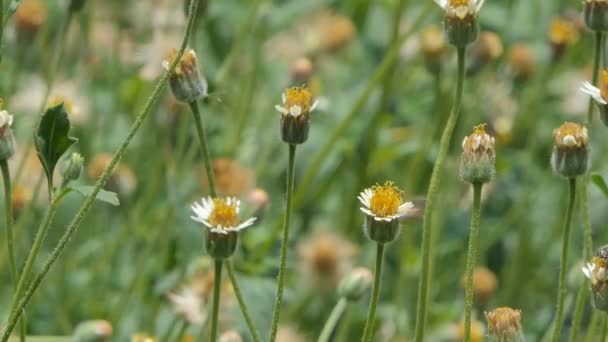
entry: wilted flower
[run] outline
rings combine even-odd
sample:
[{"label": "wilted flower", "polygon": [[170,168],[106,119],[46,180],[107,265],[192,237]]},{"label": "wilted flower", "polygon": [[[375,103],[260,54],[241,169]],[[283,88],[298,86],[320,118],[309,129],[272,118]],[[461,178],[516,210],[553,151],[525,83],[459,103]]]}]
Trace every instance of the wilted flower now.
[{"label": "wilted flower", "polygon": [[475,126],[473,134],[464,138],[462,145],[463,152],[461,157],[460,166],[460,175],[463,180],[472,184],[481,184],[489,182],[495,176],[495,139],[485,132],[485,124]]},{"label": "wilted flower", "polygon": [[550,32],[550,39],[551,45],[553,49],[553,55],[554,59],[559,59],[563,54],[566,48],[571,45],[575,43],[578,37],[578,33],[574,24],[568,20],[559,17],[554,19],[551,25]]},{"label": "wilted flower", "polygon": [[445,19],[444,21],[446,34],[449,42],[458,47],[464,47],[473,42],[477,38],[479,30],[477,15],[483,5],[484,0],[435,0],[435,2],[445,10]]},{"label": "wilted flower", "polygon": [[47,11],[42,1],[38,0],[25,0],[21,2],[14,15],[15,25],[17,33],[18,39],[25,42],[32,41],[38,32],[40,28],[47,21]]},{"label": "wilted flower", "polygon": [[185,287],[178,292],[168,294],[168,297],[176,314],[182,317],[186,321],[191,324],[200,325],[205,321],[206,317],[205,311],[203,311],[204,300],[193,288]]},{"label": "wilted flower", "polygon": [[0,161],[5,161],[11,158],[14,154],[16,150],[16,142],[11,128],[13,121],[13,116],[5,110],[1,110],[0,113]]},{"label": "wilted flower", "polygon": [[522,330],[521,319],[521,311],[506,307],[502,307],[486,313],[485,314],[488,324],[489,335],[498,341],[505,342],[523,342],[524,338]]},{"label": "wilted flower", "polygon": [[357,301],[370,289],[373,282],[374,277],[371,271],[367,268],[363,267],[358,268],[354,269],[340,282],[338,289],[338,294],[342,297],[347,299],[350,301]]},{"label": "wilted flower", "polygon": [[566,122],[561,126],[553,131],[554,140],[554,146],[551,161],[552,167],[557,174],[570,178],[582,175],[586,172],[589,166],[588,133],[587,128],[578,124],[570,122]]},{"label": "wilted flower", "polygon": [[437,26],[432,25],[423,29],[420,35],[420,48],[422,52],[425,64],[425,65],[430,72],[435,73],[440,70],[447,51],[447,46],[444,34]]},{"label": "wilted flower", "polygon": [[529,47],[524,44],[520,43],[512,46],[509,51],[507,60],[510,69],[513,74],[514,78],[518,81],[526,81],[532,74],[535,70],[535,59],[533,54]]},{"label": "wilted flower", "polygon": [[[497,278],[495,274],[491,271],[485,267],[475,267],[473,274],[473,286],[474,300],[478,303],[482,305],[486,305],[492,298],[496,292],[497,288]],[[466,278],[464,275],[461,280],[461,284],[464,289],[465,286]]]},{"label": "wilted flower", "polygon": [[314,287],[323,291],[334,290],[340,280],[352,267],[352,258],[358,251],[357,247],[341,236],[335,233],[325,230],[316,230],[312,236],[304,240],[298,244],[298,253],[305,280],[313,280]]},{"label": "wilted flower", "polygon": [[240,201],[233,197],[221,198],[214,198],[208,197],[202,199],[200,203],[196,202],[191,207],[194,214],[191,218],[207,227],[207,236],[206,243],[207,251],[214,259],[221,259],[229,257],[233,254],[236,248],[238,237],[237,233],[242,230],[253,225],[256,219],[255,217],[242,222],[238,215],[240,208]]},{"label": "wilted flower", "polygon": [[605,0],[583,0],[583,11],[585,23],[590,30],[602,32],[608,30],[608,2]]},{"label": "wilted flower", "polygon": [[[208,86],[205,78],[201,76],[198,67],[198,60],[196,54],[192,49],[186,50],[171,74],[169,80],[170,86],[174,95],[178,100],[189,103],[197,101],[207,96],[207,90]],[[162,63],[163,67],[168,71],[172,63],[176,57],[178,51],[174,49]]]},{"label": "wilted flower", "polygon": [[110,341],[113,333],[113,329],[111,324],[107,321],[103,320],[94,320],[90,321],[86,321],[79,324],[76,328],[73,334],[73,340],[76,342],[103,342]]},{"label": "wilted flower", "polygon": [[599,310],[608,312],[608,247],[601,247],[591,261],[586,264],[582,269],[583,272],[590,281],[592,294],[595,306]]},{"label": "wilted flower", "polygon": [[403,202],[402,194],[402,190],[396,187],[393,182],[388,181],[383,185],[376,185],[361,192],[357,199],[364,205],[360,209],[366,216],[366,233],[370,239],[382,243],[393,241],[397,236],[399,232],[399,219],[408,216],[415,214],[417,210],[412,202]]},{"label": "wilted flower", "polygon": [[596,87],[586,80],[583,84],[580,89],[583,92],[591,96],[596,104],[600,110],[600,117],[604,123],[604,124],[608,126],[608,69],[606,69],[601,71],[600,88]]},{"label": "wilted flower", "polygon": [[282,95],[282,105],[275,105],[275,109],[281,113],[281,126],[282,140],[289,144],[301,144],[305,142],[308,137],[310,113],[317,107],[318,101],[313,101],[313,95],[307,87],[303,86],[299,87],[292,87],[285,90]]}]

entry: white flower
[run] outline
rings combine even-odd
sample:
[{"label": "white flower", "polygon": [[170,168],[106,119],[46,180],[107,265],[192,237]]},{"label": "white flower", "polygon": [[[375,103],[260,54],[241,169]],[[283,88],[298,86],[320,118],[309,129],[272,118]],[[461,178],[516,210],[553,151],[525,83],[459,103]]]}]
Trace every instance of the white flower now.
[{"label": "white flower", "polygon": [[9,114],[6,110],[2,110],[1,112],[0,110],[0,128],[11,127],[13,122],[13,116]]},{"label": "white flower", "polygon": [[294,87],[286,89],[282,94],[282,105],[275,105],[276,110],[284,115],[290,115],[294,117],[298,117],[302,114],[308,114],[316,109],[319,103],[318,99],[312,102],[312,95],[308,88],[304,87]]},{"label": "white flower", "polygon": [[589,82],[585,81],[579,89],[583,92],[589,95],[599,104],[604,105],[608,104],[608,100],[607,102],[601,95],[601,93],[600,89],[594,86]]},{"label": "white flower", "polygon": [[459,19],[463,19],[469,15],[476,15],[480,10],[485,0],[434,0],[446,13],[447,16],[454,17],[458,17]]},{"label": "white flower", "polygon": [[[402,203],[401,198],[400,191],[389,182],[384,185],[371,187],[362,191],[358,197],[359,200],[363,206],[359,209],[367,215],[374,218],[375,221],[390,221],[408,216],[413,216],[417,211],[412,202],[408,202]],[[380,196],[375,199],[374,196]]]},{"label": "white flower", "polygon": [[200,325],[205,321],[206,315],[202,308],[204,303],[203,298],[196,293],[196,291],[191,288],[186,287],[176,293],[170,293],[168,296],[171,303],[176,314],[181,316],[191,324]]},{"label": "white flower", "polygon": [[255,217],[249,219],[240,223],[238,215],[240,208],[240,201],[233,197],[221,198],[215,198],[208,197],[202,198],[200,203],[196,202],[191,206],[194,215],[190,217],[195,221],[201,223],[210,229],[212,233],[227,234],[230,232],[237,232],[253,225],[256,219]]},{"label": "white flower", "polygon": [[595,267],[595,264],[591,263],[587,263],[586,266],[583,267],[582,270],[586,277],[591,280],[593,275],[593,271]]}]

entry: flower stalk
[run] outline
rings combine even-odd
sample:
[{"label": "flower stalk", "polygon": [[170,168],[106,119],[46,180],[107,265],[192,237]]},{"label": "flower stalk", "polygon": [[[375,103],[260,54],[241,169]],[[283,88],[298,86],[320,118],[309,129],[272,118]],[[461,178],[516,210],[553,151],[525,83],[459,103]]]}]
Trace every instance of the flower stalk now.
[{"label": "flower stalk", "polygon": [[340,319],[343,315],[348,305],[348,300],[342,296],[332,310],[329,317],[324,326],[319,337],[318,342],[329,342],[332,334],[338,324]]},{"label": "flower stalk", "polygon": [[258,342],[262,340],[261,339],[256,327],[250,314],[244,299],[237,280],[233,265],[231,260],[226,260],[226,268],[231,281],[234,292],[247,325],[252,338],[254,342]]},{"label": "flower stalk", "polygon": [[480,221],[481,205],[481,195],[483,184],[481,183],[473,183],[473,205],[469,239],[467,256],[466,269],[465,303],[464,341],[469,342],[471,339],[471,324],[473,301],[473,272],[475,265],[477,253]]},{"label": "flower stalk", "polygon": [[208,341],[215,342],[217,339],[217,332],[218,326],[219,308],[221,283],[221,279],[223,260],[219,259],[220,260],[216,259],[214,268],[215,276],[213,295],[212,318],[210,332],[210,340]]},{"label": "flower stalk", "polygon": [[384,252],[384,243],[377,242],[376,265],[372,295],[368,316],[365,327],[363,336],[361,341],[364,342],[373,341],[373,329],[376,309],[378,301],[381,282],[381,276],[383,260]]},{"label": "flower stalk", "polygon": [[203,159],[211,196],[214,198],[217,197],[211,158],[209,150],[204,126],[199,108],[199,107],[196,101],[192,101],[194,102],[190,102],[190,106],[195,121],[197,133],[199,141],[203,155]]}]

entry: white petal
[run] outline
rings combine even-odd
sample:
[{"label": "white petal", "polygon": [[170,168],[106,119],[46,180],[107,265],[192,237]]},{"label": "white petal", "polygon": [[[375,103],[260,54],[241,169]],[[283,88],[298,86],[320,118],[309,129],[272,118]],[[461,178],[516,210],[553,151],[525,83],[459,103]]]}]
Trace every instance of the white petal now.
[{"label": "white petal", "polygon": [[314,111],[317,106],[318,106],[319,102],[318,100],[315,100],[311,106],[310,108],[310,112]]},{"label": "white petal", "polygon": [[287,109],[279,105],[275,105],[275,109],[279,112],[285,115],[286,115],[290,112]]},{"label": "white petal", "polygon": [[298,105],[294,105],[289,108],[289,112],[292,116],[296,117],[300,115],[302,111],[302,108]]},{"label": "white petal", "polygon": [[479,12],[483,5],[485,0],[478,0],[477,3],[476,8],[476,12]]},{"label": "white petal", "polygon": [[570,146],[570,147],[575,146],[577,145],[577,141],[575,137],[571,135],[567,135],[562,138],[563,145]]},{"label": "white petal", "polygon": [[434,0],[441,8],[445,9],[447,5],[447,1],[449,0]]},{"label": "white petal", "polygon": [[585,81],[579,89],[583,92],[593,97],[594,100],[603,105],[608,104],[608,100],[607,102],[601,95],[600,89],[594,86],[590,83],[586,81]]},{"label": "white petal", "polygon": [[360,210],[364,213],[369,216],[375,217],[375,214],[368,209],[369,208],[360,207]]},{"label": "white petal", "polygon": [[285,104],[286,102],[286,95],[283,91],[282,96],[282,103]]},{"label": "white petal", "polygon": [[469,11],[468,7],[464,6],[460,6],[455,9],[455,14],[458,18],[463,19],[468,15]]}]

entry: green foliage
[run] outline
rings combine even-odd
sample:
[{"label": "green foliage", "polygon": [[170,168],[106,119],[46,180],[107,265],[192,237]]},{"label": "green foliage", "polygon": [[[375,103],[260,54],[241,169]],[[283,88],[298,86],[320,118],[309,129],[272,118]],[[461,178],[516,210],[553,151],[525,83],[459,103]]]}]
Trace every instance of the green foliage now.
[{"label": "green foliage", "polygon": [[[110,204],[114,206],[119,206],[120,202],[118,197],[116,193],[109,191],[101,189],[97,194],[95,198],[99,201]],[[89,196],[92,192],[94,188],[93,186],[86,186],[82,185],[80,186],[69,186],[68,190],[69,189],[74,191],[85,197]]]}]

